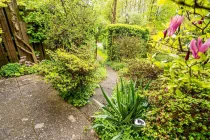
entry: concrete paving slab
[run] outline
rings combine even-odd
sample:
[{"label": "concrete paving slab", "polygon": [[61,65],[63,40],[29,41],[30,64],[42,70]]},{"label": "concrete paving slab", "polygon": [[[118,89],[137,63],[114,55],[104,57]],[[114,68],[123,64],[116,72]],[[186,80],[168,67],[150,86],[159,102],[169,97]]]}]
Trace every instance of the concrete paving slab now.
[{"label": "concrete paving slab", "polygon": [[5,79],[7,78],[3,78],[1,79],[0,80],[0,91],[5,91],[9,89],[18,87],[18,84],[16,78],[11,78]]},{"label": "concrete paving slab", "polygon": [[[0,140],[95,140],[99,139],[95,135],[95,133],[91,133],[88,129],[88,131],[85,130],[92,124],[86,118],[86,117],[81,111],[69,104],[64,101],[58,94],[50,85],[45,83],[39,76],[33,75],[28,76],[24,76],[24,77],[8,79],[1,81],[4,85],[4,86],[1,85],[2,90],[0,90]],[[10,87],[9,84],[18,86],[16,88]],[[24,80],[25,77],[28,80]]]},{"label": "concrete paving slab", "polygon": [[34,74],[32,75],[27,75],[16,78],[19,86],[25,85],[39,81],[44,79],[45,78],[39,75]]}]

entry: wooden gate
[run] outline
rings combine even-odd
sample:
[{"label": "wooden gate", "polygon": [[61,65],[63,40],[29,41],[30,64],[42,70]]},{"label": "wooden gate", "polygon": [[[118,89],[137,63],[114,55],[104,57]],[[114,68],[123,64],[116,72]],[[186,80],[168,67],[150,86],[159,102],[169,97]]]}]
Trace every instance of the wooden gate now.
[{"label": "wooden gate", "polygon": [[18,62],[22,56],[26,56],[28,61],[30,61],[36,63],[37,63],[37,59],[35,55],[34,49],[29,44],[29,40],[26,31],[26,24],[20,19],[19,12],[16,0],[11,0],[10,4],[9,2],[7,8],[1,8],[0,11],[0,27],[3,31],[3,34],[1,35],[3,40],[1,44],[0,45],[0,66],[1,66],[9,62]]}]

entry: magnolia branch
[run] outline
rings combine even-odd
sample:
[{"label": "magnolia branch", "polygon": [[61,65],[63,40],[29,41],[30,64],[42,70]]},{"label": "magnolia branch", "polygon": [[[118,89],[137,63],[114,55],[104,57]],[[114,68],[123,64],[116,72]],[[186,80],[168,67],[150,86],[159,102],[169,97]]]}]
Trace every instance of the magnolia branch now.
[{"label": "magnolia branch", "polygon": [[210,10],[210,7],[205,6],[203,5],[199,5],[197,1],[198,0],[194,0],[194,5],[187,4],[186,2],[182,1],[171,0],[174,2],[180,5],[182,5],[188,7],[201,9]]},{"label": "magnolia branch", "polygon": [[[192,25],[193,25],[202,31],[202,34],[204,34],[204,30],[209,26],[210,22],[210,21],[205,25],[206,26],[202,28],[197,25],[192,23]],[[191,21],[190,16],[190,12],[186,11],[187,15],[187,19],[190,21]]]}]

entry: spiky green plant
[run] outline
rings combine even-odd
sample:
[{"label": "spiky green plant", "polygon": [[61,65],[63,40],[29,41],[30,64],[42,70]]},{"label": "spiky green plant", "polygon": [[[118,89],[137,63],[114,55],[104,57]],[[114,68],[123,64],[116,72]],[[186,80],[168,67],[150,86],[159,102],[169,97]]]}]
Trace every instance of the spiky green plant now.
[{"label": "spiky green plant", "polygon": [[98,115],[93,117],[98,118],[103,118],[111,121],[117,125],[120,124],[130,124],[134,126],[135,126],[134,121],[137,118],[141,118],[143,117],[143,113],[147,110],[149,106],[146,98],[139,95],[149,88],[150,81],[145,87],[140,86],[142,85],[138,86],[141,88],[137,88],[135,87],[135,83],[132,81],[130,81],[130,83],[126,85],[124,83],[122,79],[121,80],[120,84],[121,85],[117,84],[116,98],[110,99],[103,89],[101,86],[101,88],[104,96],[107,102],[107,105],[105,106],[99,103],[102,108],[103,108],[104,112],[105,115]]}]

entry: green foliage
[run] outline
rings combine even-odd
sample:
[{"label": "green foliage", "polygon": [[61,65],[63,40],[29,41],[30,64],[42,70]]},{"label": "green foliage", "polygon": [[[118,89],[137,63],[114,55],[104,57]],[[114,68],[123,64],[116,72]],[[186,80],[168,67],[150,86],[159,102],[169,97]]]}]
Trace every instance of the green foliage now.
[{"label": "green foliage", "polygon": [[124,74],[124,76],[131,77],[131,79],[136,80],[144,78],[146,80],[154,80],[158,78],[158,74],[159,76],[163,71],[163,70],[150,62],[146,60],[140,59],[133,59],[128,62],[128,70],[126,74]]},{"label": "green foliage", "polygon": [[209,77],[209,73],[210,67],[209,63],[205,64],[204,65],[203,60],[205,62],[207,58],[203,57],[204,58],[198,60],[192,59],[186,61],[182,58],[177,56],[177,59],[170,63],[166,64],[162,78],[162,90],[151,92],[146,95],[149,96],[150,103],[152,104],[153,108],[150,112],[147,113],[147,120],[149,124],[147,128],[145,128],[145,134],[153,139],[157,138],[164,139],[176,139],[174,138],[183,139],[200,139],[207,140],[210,136],[209,129],[210,119],[209,121],[210,107],[210,99],[209,92],[210,94]]},{"label": "green foliage", "polygon": [[27,24],[27,33],[30,37],[30,38],[29,42],[32,43],[39,43],[43,42],[46,38],[46,31],[44,27],[44,23],[45,21],[44,17],[40,12],[36,11],[32,12],[29,12],[27,16],[24,16],[24,20]]},{"label": "green foliage", "polygon": [[36,73],[37,72],[36,67],[36,66],[29,67],[25,65],[21,65],[18,63],[10,63],[4,66],[0,69],[0,76],[5,77],[16,77],[24,75]]},{"label": "green foliage", "polygon": [[105,63],[115,70],[118,71],[126,67],[128,65],[124,62],[120,62],[112,61],[108,61]]},{"label": "green foliage", "polygon": [[[210,87],[208,83],[210,82],[209,79],[210,66],[209,63],[205,64],[201,61],[208,61],[208,59],[208,58],[200,59],[199,60],[193,59],[186,61],[179,57],[179,58],[175,60],[171,63],[167,65],[164,72],[166,77],[164,79],[168,81],[169,83],[169,89],[174,91],[177,89],[186,94],[192,95],[195,94],[202,94],[200,93],[208,94],[210,91]],[[207,60],[203,60],[206,59],[207,59]]]},{"label": "green foliage", "polygon": [[92,5],[85,1],[81,0],[75,0],[73,1],[69,0],[61,1],[55,0],[41,1],[23,0],[26,4],[25,19],[28,24],[28,33],[31,37],[30,41],[35,43],[43,41],[51,48],[67,48],[72,45],[81,46],[82,44],[86,44],[88,40],[94,39],[94,31],[95,25],[97,18],[93,9],[93,5]]},{"label": "green foliage", "polygon": [[[132,126],[130,124],[116,125],[109,121],[109,120],[97,118],[94,121],[95,126],[94,127],[96,131],[99,136],[100,139],[103,140],[112,140],[112,138],[116,137],[117,135],[118,139],[125,140],[141,140],[141,135],[137,132],[139,131],[134,130]],[[99,127],[95,128],[97,126]]]},{"label": "green foliage", "polygon": [[105,50],[101,49],[98,48],[97,52],[98,51],[97,53],[99,58],[99,61],[103,66],[106,62],[108,57]]},{"label": "green foliage", "polygon": [[8,5],[6,3],[11,1],[9,0],[1,0],[0,3],[0,9],[2,7],[6,7]]},{"label": "green foliage", "polygon": [[115,55],[116,59],[121,61],[123,59],[133,59],[137,57],[146,57],[146,55],[148,51],[147,44],[146,46],[145,40],[142,39],[138,37],[122,37],[120,36],[115,38],[115,45],[113,45],[113,52],[115,52]]},{"label": "green foliage", "polygon": [[120,35],[129,36],[136,36],[140,37],[145,40],[148,40],[149,38],[149,33],[148,29],[144,28],[143,28],[140,26],[135,25],[119,24],[111,24],[107,26],[107,30],[108,30],[110,36],[116,36]]},{"label": "green foliage", "polygon": [[159,61],[170,62],[174,60],[174,58],[170,56],[170,55],[166,53],[163,53],[159,52],[161,53],[157,53],[152,57],[157,61]]},{"label": "green foliage", "polygon": [[53,61],[48,61],[42,62],[39,68],[40,73],[44,75],[45,75],[46,80],[52,83],[56,90],[58,90],[62,98],[75,106],[81,106],[85,105],[88,101],[88,100],[93,94],[98,82],[100,82],[100,80],[106,76],[106,72],[102,68],[98,69],[98,65],[93,61],[95,60],[91,57],[91,53],[88,50],[83,48],[79,49],[73,49],[73,48],[67,52],[65,50],[59,49],[57,51],[53,52],[49,51],[48,53],[52,60]]},{"label": "green foliage", "polygon": [[[137,132],[141,130],[141,126],[134,124],[134,120],[138,118],[140,118],[144,119],[144,114],[146,110],[147,110],[149,106],[146,99],[141,96],[143,92],[147,90],[149,86],[149,82],[144,88],[140,88],[139,90],[135,88],[135,84],[131,81],[130,83],[126,84],[124,83],[122,79],[121,78],[120,88],[118,84],[117,86],[116,93],[116,97],[112,99],[111,100],[105,92],[104,91],[102,87],[102,90],[103,94],[107,102],[107,105],[105,106],[99,103],[98,104],[102,107],[103,111],[102,114],[93,117],[97,118],[93,127],[95,127],[97,132],[100,134],[103,139],[107,139],[109,138],[110,139],[114,137],[123,137],[123,139],[128,138],[128,137],[132,138],[134,136],[130,136],[127,134],[133,134],[131,133],[138,135],[138,133]],[[110,130],[114,128],[117,128],[111,133],[113,134],[105,135],[108,134],[104,131],[107,129]],[[112,126],[112,128],[108,128],[106,127],[110,125]],[[118,135],[120,136],[116,136],[117,133],[122,133]],[[129,126],[126,129],[125,126]],[[105,120],[106,121],[101,121],[101,120]],[[136,133],[133,131],[137,131]]]},{"label": "green foliage", "polygon": [[[180,10],[177,10],[177,13],[185,17],[184,21],[172,37],[163,37],[163,33],[161,32],[154,36],[152,38],[154,42],[150,44],[155,47],[156,55],[152,57],[150,55],[150,60],[160,66],[164,66],[164,74],[158,80],[160,88],[145,95],[148,97],[152,107],[150,111],[146,113],[148,125],[144,129],[144,134],[151,139],[190,139],[195,140],[199,139],[206,140],[210,138],[209,128],[210,130],[210,116],[209,118],[210,111],[210,103],[209,70],[209,51],[203,53],[199,53],[200,58],[196,59],[189,57],[190,53],[190,40],[200,37],[204,40],[206,40],[210,37],[209,33],[209,26],[203,22],[209,22],[209,11],[202,9],[202,6],[207,6],[205,1],[200,2],[196,1],[200,7],[193,6],[194,1],[186,0],[182,2],[182,6]],[[187,56],[182,52],[188,52]],[[160,62],[155,62],[154,58],[159,61]],[[183,6],[187,3],[191,5]]]},{"label": "green foliage", "polygon": [[[117,24],[116,24],[112,24],[107,26],[107,30],[108,34],[107,38],[108,42],[107,50],[108,56],[108,60],[114,61],[112,60],[118,60],[119,62],[119,58],[121,59],[120,57],[119,50],[121,50],[121,46],[117,47],[116,48],[117,44],[113,42],[115,42],[116,38],[121,37],[135,37],[143,40],[146,41],[149,39],[149,31],[146,29],[136,25]],[[142,44],[141,43],[141,41],[138,42],[138,39],[137,40],[135,44],[134,42],[135,46],[133,46],[134,50],[132,49],[134,51],[139,47],[138,43]],[[129,55],[128,52],[124,52],[124,55]],[[125,46],[124,48],[126,49],[126,45],[123,46]],[[130,41],[132,41],[131,39]]]},{"label": "green foliage", "polygon": [[0,75],[3,76],[7,77],[18,76],[22,75],[23,71],[21,68],[21,65],[17,63],[10,63],[12,64],[8,64],[2,67],[0,71]]}]

